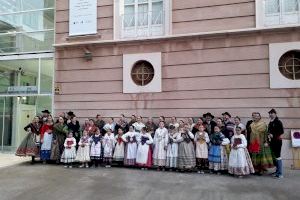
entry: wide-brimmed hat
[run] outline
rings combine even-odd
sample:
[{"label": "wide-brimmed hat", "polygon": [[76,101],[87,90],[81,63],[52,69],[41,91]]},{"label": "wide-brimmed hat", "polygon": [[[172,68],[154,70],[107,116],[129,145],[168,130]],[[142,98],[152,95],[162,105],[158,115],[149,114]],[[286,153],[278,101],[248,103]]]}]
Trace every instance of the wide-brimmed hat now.
[{"label": "wide-brimmed hat", "polygon": [[68,113],[67,111],[67,115],[72,116],[74,116],[75,115],[73,111],[69,111]]},{"label": "wide-brimmed hat", "polygon": [[210,116],[213,120],[214,116],[209,112],[203,114],[203,118],[207,118],[205,117]]},{"label": "wide-brimmed hat", "polygon": [[272,108],[268,113],[271,114],[272,113],[277,114],[276,110]]},{"label": "wide-brimmed hat", "polygon": [[50,114],[50,111],[48,110],[44,110],[40,112]]},{"label": "wide-brimmed hat", "polygon": [[225,112],[221,114],[223,115],[221,116],[228,115],[231,119],[231,114],[229,112]]}]

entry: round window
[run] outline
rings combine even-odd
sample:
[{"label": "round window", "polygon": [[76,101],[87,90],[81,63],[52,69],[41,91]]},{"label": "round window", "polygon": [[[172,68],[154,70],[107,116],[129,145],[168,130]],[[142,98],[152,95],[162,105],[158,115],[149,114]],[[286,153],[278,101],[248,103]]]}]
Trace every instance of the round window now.
[{"label": "round window", "polygon": [[154,76],[154,70],[153,66],[149,62],[142,60],[137,62],[136,62],[133,67],[131,71],[131,77],[135,84],[140,86],[144,86],[148,84],[153,80]]},{"label": "round window", "polygon": [[282,55],[279,61],[279,70],[283,76],[289,79],[294,80],[299,80],[300,78],[300,51],[297,51],[293,50],[295,51],[290,51]]}]

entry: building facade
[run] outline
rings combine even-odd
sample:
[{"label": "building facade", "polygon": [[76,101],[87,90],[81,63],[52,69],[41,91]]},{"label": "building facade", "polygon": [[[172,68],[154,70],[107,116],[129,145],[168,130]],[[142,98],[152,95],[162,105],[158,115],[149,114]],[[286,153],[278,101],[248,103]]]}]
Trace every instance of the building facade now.
[{"label": "building facade", "polygon": [[55,0],[0,0],[0,151],[13,151],[20,143],[26,134],[23,129],[33,118],[37,114],[46,109],[52,110],[53,94],[54,56],[53,42],[54,44],[54,20]]},{"label": "building facade", "polygon": [[291,129],[298,129],[300,116],[300,53],[300,17],[298,0],[171,0],[115,0],[87,1],[93,5],[96,1],[95,18],[96,28],[92,34],[74,34],[72,26],[73,20],[70,10],[76,2],[56,0],[55,85],[58,89],[54,99],[55,112],[73,110],[81,120],[90,117],[95,117],[98,112],[105,117],[119,117],[122,112],[127,116],[134,114],[156,117],[163,115],[167,117],[175,116],[179,118],[198,117],[208,111],[219,117],[226,110],[234,116],[240,116],[245,124],[252,112],[257,111],[261,113],[265,121],[268,122],[268,111],[272,108],[276,109],[285,126],[283,154],[287,167],[292,164],[290,133]]}]

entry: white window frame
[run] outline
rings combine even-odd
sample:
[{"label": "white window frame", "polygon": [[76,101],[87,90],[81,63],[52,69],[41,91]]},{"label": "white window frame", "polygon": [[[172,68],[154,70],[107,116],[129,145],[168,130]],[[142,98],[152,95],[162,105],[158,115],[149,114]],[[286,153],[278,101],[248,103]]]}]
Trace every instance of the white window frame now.
[{"label": "white window frame", "polygon": [[128,37],[123,38],[122,35],[122,19],[121,12],[124,8],[124,0],[114,0],[114,40],[129,40],[143,38],[155,37],[159,37],[164,36],[171,35],[171,33],[172,27],[171,29],[172,24],[171,19],[172,19],[171,14],[172,4],[172,0],[163,0],[163,11],[164,15],[163,24],[163,35],[155,36]]},{"label": "white window frame", "polygon": [[[265,25],[265,5],[264,5],[265,0],[256,0],[256,28],[273,27],[293,26],[299,26],[300,22],[300,11],[297,12],[299,13],[295,13],[292,15],[298,16],[298,22],[296,23],[285,23],[284,20],[290,13],[289,13],[285,16],[283,16],[282,12],[279,12],[277,18],[278,16],[278,19],[279,23],[272,24],[268,25]],[[281,8],[282,8],[284,4],[283,3],[284,0],[279,0]],[[300,4],[300,0],[298,0],[299,5]]]},{"label": "white window frame", "polygon": [[285,77],[281,73],[278,66],[280,58],[286,53],[293,50],[300,50],[300,42],[289,42],[287,43],[273,43],[269,44],[269,60],[270,80],[270,87],[271,89],[292,88],[300,88],[300,80],[292,80]]}]

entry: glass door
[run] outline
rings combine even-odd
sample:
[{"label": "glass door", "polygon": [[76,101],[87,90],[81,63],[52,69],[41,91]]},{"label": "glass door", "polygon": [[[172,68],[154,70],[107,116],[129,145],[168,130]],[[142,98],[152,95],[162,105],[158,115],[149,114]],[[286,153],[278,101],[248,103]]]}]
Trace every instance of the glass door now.
[{"label": "glass door", "polygon": [[10,148],[12,144],[12,120],[13,122],[12,104],[13,98],[11,97],[0,97],[0,150],[3,151],[10,150]]}]

